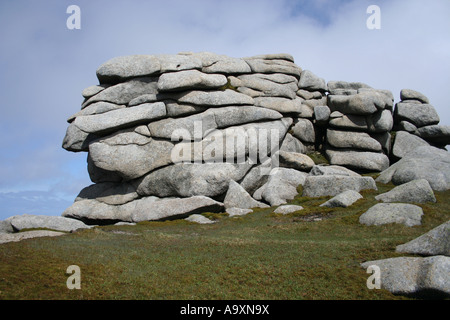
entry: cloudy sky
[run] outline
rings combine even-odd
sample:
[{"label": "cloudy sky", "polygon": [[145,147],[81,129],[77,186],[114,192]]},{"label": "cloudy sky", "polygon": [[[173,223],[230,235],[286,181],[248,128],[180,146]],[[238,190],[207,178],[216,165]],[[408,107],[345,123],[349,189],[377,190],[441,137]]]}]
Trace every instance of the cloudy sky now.
[{"label": "cloudy sky", "polygon": [[[86,166],[86,153],[69,153],[60,147],[68,124],[65,119],[79,110],[82,99],[81,92],[84,88],[97,83],[95,72],[98,66],[112,57],[133,54],[173,54],[183,51],[207,51],[239,57],[268,53],[291,53],[300,67],[310,70],[327,80],[361,81],[375,88],[392,90],[397,102],[401,88],[415,89],[427,95],[441,116],[441,124],[450,125],[450,107],[447,97],[450,85],[450,0],[388,0],[384,1],[344,0],[179,0],[150,1],[62,0],[0,0],[0,94],[1,100],[0,129],[0,219],[23,213],[59,215],[68,207],[81,189],[90,184]],[[81,10],[81,30],[69,30],[65,24],[70,15],[66,11],[69,5],[78,5]],[[379,5],[381,12],[381,30],[369,30],[365,24],[370,15],[366,11],[370,5]]]}]

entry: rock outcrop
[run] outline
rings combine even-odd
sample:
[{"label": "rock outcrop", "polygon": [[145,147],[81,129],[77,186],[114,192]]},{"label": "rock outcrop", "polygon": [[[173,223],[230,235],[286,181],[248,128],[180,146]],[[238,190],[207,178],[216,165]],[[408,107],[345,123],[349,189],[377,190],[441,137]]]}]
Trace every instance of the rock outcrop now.
[{"label": "rock outcrop", "polygon": [[[75,152],[87,152],[87,168],[93,184],[83,189],[63,216],[78,219],[89,224],[97,224],[183,218],[206,211],[219,212],[282,205],[293,199],[302,184],[304,197],[336,196],[346,191],[350,197],[326,205],[349,205],[358,198],[357,191],[376,188],[375,180],[358,174],[364,172],[383,172],[378,181],[408,182],[410,178],[427,180],[434,190],[449,188],[446,174],[431,170],[426,178],[423,173],[402,175],[401,161],[389,168],[390,160],[411,159],[410,152],[417,152],[419,146],[444,146],[448,141],[448,128],[439,124],[439,117],[425,96],[417,91],[405,89],[401,92],[401,100],[394,110],[394,97],[390,91],[371,88],[362,82],[326,81],[308,70],[301,70],[290,54],[271,54],[237,58],[206,52],[197,53],[185,52],[173,55],[136,55],[113,58],[96,69],[99,83],[83,90],[82,109],[68,118],[69,125],[63,141],[63,148]],[[330,166],[318,167],[307,153],[321,151],[328,159]],[[439,170],[447,165],[448,152],[439,150]],[[394,127],[396,131],[393,149],[391,145],[391,131]]]}]

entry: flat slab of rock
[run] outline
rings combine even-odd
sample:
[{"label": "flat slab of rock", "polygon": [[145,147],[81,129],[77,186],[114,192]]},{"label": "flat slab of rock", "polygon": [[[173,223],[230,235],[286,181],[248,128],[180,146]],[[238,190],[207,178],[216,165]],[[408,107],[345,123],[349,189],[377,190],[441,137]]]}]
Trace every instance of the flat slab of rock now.
[{"label": "flat slab of rock", "polygon": [[361,177],[361,175],[349,169],[342,166],[332,165],[315,165],[311,170],[309,174],[312,176],[333,175],[353,176],[357,177]]},{"label": "flat slab of rock", "polygon": [[382,183],[387,183],[391,182],[396,185],[400,185],[418,179],[424,179],[428,181],[433,190],[438,191],[444,191],[450,189],[450,154],[448,151],[429,146],[423,146],[415,149],[407,154],[399,161],[382,172],[376,181]]},{"label": "flat slab of rock", "polygon": [[309,172],[315,164],[314,163],[314,162],[310,157],[305,154],[290,152],[280,151],[279,154],[279,158],[280,166],[283,167],[295,169],[297,170]]},{"label": "flat slab of rock", "polygon": [[253,212],[253,210],[251,209],[233,208],[227,208],[226,211],[229,215],[230,217],[237,216],[241,216],[246,215]]},{"label": "flat slab of rock", "polygon": [[414,205],[410,204],[396,203],[379,203],[370,208],[364,213],[360,216],[359,221],[361,224],[378,226],[392,223],[403,224],[409,227],[415,226],[421,224],[421,219],[423,215],[423,211],[421,207]]},{"label": "flat slab of rock", "polygon": [[334,175],[323,175],[321,176],[311,176],[307,177],[303,186],[303,196],[314,197],[331,196],[335,196],[347,190],[352,190],[357,192],[368,189],[377,190],[375,181],[370,177],[362,177]]},{"label": "flat slab of rock", "polygon": [[201,224],[212,224],[216,222],[209,219],[202,215],[198,214],[193,214],[186,218],[185,219],[185,220],[191,222]]},{"label": "flat slab of rock", "polygon": [[353,149],[366,150],[378,152],[382,150],[382,146],[378,141],[374,139],[368,134],[364,132],[359,132],[341,131],[329,129],[327,131],[327,142],[332,146],[338,148],[348,148]]},{"label": "flat slab of rock", "polygon": [[375,197],[376,200],[388,203],[395,202],[421,203],[432,202],[436,202],[436,199],[433,190],[427,180],[423,179],[414,180],[396,187],[390,191],[386,193],[381,194]]},{"label": "flat slab of rock", "polygon": [[444,146],[450,144],[450,126],[440,125],[432,125],[430,126],[426,126],[418,129],[416,133],[421,137],[426,140],[437,145]]},{"label": "flat slab of rock", "polygon": [[348,190],[343,192],[324,203],[319,206],[321,206],[333,208],[334,207],[347,207],[351,205],[361,198],[363,198],[361,194],[353,190]]},{"label": "flat slab of rock", "polygon": [[448,221],[417,238],[396,247],[396,251],[403,253],[416,254],[426,256],[430,256],[441,255],[450,256],[450,221]]},{"label": "flat slab of rock", "polygon": [[389,158],[385,154],[381,153],[370,152],[364,151],[342,151],[327,149],[326,154],[329,160],[330,164],[335,165],[344,166],[349,168],[353,168],[357,170],[362,170],[374,172],[381,172],[389,167]]},{"label": "flat slab of rock", "polygon": [[305,209],[301,206],[295,205],[281,205],[283,206],[279,206],[276,210],[275,208],[274,213],[285,214],[287,214],[302,210]]},{"label": "flat slab of rock", "polygon": [[183,71],[162,74],[159,79],[157,85],[159,92],[175,91],[179,91],[197,89],[217,89],[227,84],[227,79],[224,75],[214,74],[206,74],[201,72],[197,70],[187,70]]},{"label": "flat slab of rock", "polygon": [[71,232],[78,229],[91,228],[85,224],[81,221],[73,219],[57,216],[34,215],[26,214],[10,217],[8,220],[11,224],[15,231],[20,231],[24,229],[33,229],[44,228],[59,231]]},{"label": "flat slab of rock", "polygon": [[371,261],[366,262],[360,265],[366,269],[370,266],[376,266],[380,269],[381,283],[381,287],[389,291],[394,294],[411,296],[416,297],[439,298],[448,298],[450,295],[450,258],[443,256],[434,256],[425,258],[417,257],[402,257]]},{"label": "flat slab of rock", "polygon": [[28,231],[16,233],[0,233],[0,244],[4,243],[13,242],[17,242],[22,240],[40,237],[53,237],[65,235],[67,233],[54,231],[41,230],[37,230],[35,231]]},{"label": "flat slab of rock", "polygon": [[421,104],[406,102],[399,102],[396,106],[394,113],[394,118],[395,122],[399,122],[403,120],[407,121],[413,124],[418,127],[420,127],[438,124],[440,120],[439,116],[433,106],[429,104]]}]

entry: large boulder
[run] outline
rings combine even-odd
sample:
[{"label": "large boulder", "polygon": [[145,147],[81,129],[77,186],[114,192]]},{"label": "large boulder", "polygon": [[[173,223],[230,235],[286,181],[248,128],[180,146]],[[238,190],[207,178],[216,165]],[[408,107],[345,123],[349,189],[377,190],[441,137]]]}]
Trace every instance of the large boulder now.
[{"label": "large boulder", "polygon": [[371,226],[372,225],[378,226],[381,225],[395,223],[402,224],[409,227],[420,225],[423,212],[422,208],[418,206],[410,204],[396,203],[380,203],[373,206],[360,216],[359,221],[362,224]]},{"label": "large boulder", "polygon": [[15,231],[19,231],[27,229],[49,229],[57,231],[71,232],[80,229],[90,228],[88,226],[79,220],[56,216],[35,215],[25,214],[22,215],[17,215],[9,218],[8,220],[11,225]]},{"label": "large boulder", "polygon": [[358,192],[369,189],[373,190],[377,190],[375,182],[371,177],[336,175],[320,175],[316,176],[307,176],[303,185],[303,196],[314,197],[331,196],[335,196],[345,191],[350,190]]},{"label": "large boulder", "polygon": [[404,157],[407,153],[414,150],[420,146],[429,146],[429,143],[417,136],[409,133],[405,131],[398,131],[395,136],[394,142],[393,144],[392,153],[395,157],[400,158]]},{"label": "large boulder", "polygon": [[440,120],[439,116],[433,106],[429,104],[419,104],[411,102],[398,102],[394,111],[394,120],[397,122],[404,120],[409,122],[413,124],[418,127],[438,124]]},{"label": "large boulder", "polygon": [[268,202],[271,206],[275,206],[287,203],[288,200],[292,200],[298,194],[297,187],[303,184],[308,175],[307,173],[298,171],[294,169],[284,168],[274,168],[271,172],[268,181],[261,189],[261,195],[264,200]]},{"label": "large boulder", "polygon": [[334,149],[327,149],[326,154],[329,160],[330,164],[348,167],[348,168],[365,171],[374,171],[381,172],[389,167],[389,158],[385,154],[381,153],[370,152],[364,151],[351,151]]},{"label": "large boulder", "polygon": [[382,172],[376,181],[382,183],[387,183],[391,182],[397,185],[403,184],[418,179],[424,179],[428,181],[433,190],[438,191],[442,191],[450,189],[450,155],[448,151],[429,146],[421,146],[408,153],[399,161]]},{"label": "large boulder", "polygon": [[441,255],[450,256],[450,222],[449,220],[419,237],[412,240],[404,244],[397,246],[396,249],[397,252],[413,254],[428,256]]},{"label": "large boulder", "polygon": [[343,192],[332,198],[326,202],[320,205],[322,207],[346,207],[350,206],[357,201],[362,198],[363,198],[361,194],[353,190],[348,190]]},{"label": "large boulder", "polygon": [[245,189],[236,182],[230,179],[229,187],[225,197],[224,201],[223,201],[225,208],[232,208],[249,209],[258,207],[259,208],[265,208],[270,207],[263,203],[257,201],[250,196]]},{"label": "large boulder", "polygon": [[375,197],[376,200],[381,201],[386,203],[399,202],[417,203],[436,202],[436,199],[433,191],[428,181],[424,179],[420,179],[418,180],[414,180],[396,187],[388,192],[379,195]]},{"label": "large boulder", "polygon": [[434,256],[425,258],[417,257],[402,257],[364,262],[361,266],[366,269],[372,266],[378,266],[380,273],[381,287],[389,291],[394,294],[425,298],[448,298],[450,295],[450,258],[443,256]]}]

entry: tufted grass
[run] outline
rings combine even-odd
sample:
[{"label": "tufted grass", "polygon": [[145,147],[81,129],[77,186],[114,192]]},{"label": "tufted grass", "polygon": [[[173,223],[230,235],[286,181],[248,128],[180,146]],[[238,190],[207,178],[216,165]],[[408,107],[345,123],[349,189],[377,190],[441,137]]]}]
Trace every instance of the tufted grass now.
[{"label": "tufted grass", "polygon": [[[310,198],[298,196],[289,203],[304,206],[304,210],[287,215],[273,214],[274,207],[267,209],[258,209],[246,216],[229,218],[226,214],[205,213],[207,217],[218,221],[214,225],[198,225],[183,220],[159,222],[145,222],[132,226],[106,226],[85,230],[54,238],[38,238],[0,245],[0,299],[150,299],[154,300],[241,299],[301,300],[305,299],[348,300],[407,299],[382,290],[369,290],[366,286],[367,272],[359,266],[364,261],[404,256],[395,252],[395,247],[417,237],[450,219],[450,191],[436,193],[437,203],[420,204],[424,211],[422,225],[410,228],[401,225],[367,226],[359,224],[358,217],[376,203],[374,196],[392,189],[393,185],[378,185],[378,191],[362,191],[364,198],[348,208],[329,209],[318,206],[331,197]],[[67,267],[75,264],[81,268],[81,290],[70,290],[66,287]]]}]

